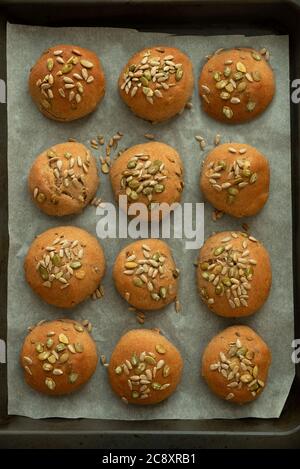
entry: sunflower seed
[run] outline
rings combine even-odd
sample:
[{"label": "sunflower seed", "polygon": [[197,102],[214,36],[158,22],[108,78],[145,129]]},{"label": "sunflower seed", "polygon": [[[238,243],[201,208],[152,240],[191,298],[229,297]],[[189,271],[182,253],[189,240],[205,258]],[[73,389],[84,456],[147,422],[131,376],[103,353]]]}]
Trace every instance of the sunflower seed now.
[{"label": "sunflower seed", "polygon": [[95,65],[92,62],[84,59],[81,59],[80,62],[83,67],[87,69],[89,69],[93,67]]}]

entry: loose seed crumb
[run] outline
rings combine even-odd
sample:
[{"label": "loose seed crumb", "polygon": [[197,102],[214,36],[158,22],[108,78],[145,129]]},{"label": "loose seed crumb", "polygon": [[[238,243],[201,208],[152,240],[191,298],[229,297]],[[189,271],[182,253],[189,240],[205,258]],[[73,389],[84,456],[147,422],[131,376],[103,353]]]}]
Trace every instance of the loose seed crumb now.
[{"label": "loose seed crumb", "polygon": [[175,309],[176,313],[180,313],[182,308],[181,307],[180,301],[178,300],[176,300],[175,303]]},{"label": "loose seed crumb", "polygon": [[144,137],[149,140],[155,140],[155,135],[150,133],[146,133],[145,135],[144,133]]},{"label": "loose seed crumb", "polygon": [[200,142],[199,143],[205,139],[200,135],[196,135],[195,137],[196,141]]},{"label": "loose seed crumb", "polygon": [[185,108],[190,110],[191,108],[192,110],[193,106],[192,102],[187,102],[185,106]]},{"label": "loose seed crumb", "polygon": [[202,151],[204,151],[206,147],[206,141],[203,139],[204,140],[200,141],[200,147]]},{"label": "loose seed crumb", "polygon": [[222,218],[224,214],[225,213],[216,209],[214,209],[212,213],[212,220],[216,222],[217,220]]},{"label": "loose seed crumb", "polygon": [[221,140],[221,136],[220,134],[216,134],[214,141],[215,146],[218,146],[219,145]]}]

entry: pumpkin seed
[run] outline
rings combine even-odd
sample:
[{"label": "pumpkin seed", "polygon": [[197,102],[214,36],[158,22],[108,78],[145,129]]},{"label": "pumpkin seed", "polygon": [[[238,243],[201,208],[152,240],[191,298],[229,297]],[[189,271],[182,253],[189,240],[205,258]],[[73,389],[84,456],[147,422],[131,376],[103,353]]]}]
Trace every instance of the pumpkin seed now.
[{"label": "pumpkin seed", "polygon": [[71,374],[70,372],[69,378],[69,382],[72,384],[74,384],[78,378],[79,376],[79,374],[74,372],[72,372]]},{"label": "pumpkin seed", "polygon": [[244,90],[248,87],[247,86],[246,82],[240,82],[237,87],[237,91],[240,92],[246,91]]},{"label": "pumpkin seed", "polygon": [[73,325],[74,329],[78,332],[84,332],[84,328],[79,324],[78,323],[74,323]]},{"label": "pumpkin seed", "polygon": [[54,342],[53,339],[49,338],[48,337],[46,344],[47,348],[51,348],[52,347]]},{"label": "pumpkin seed", "polygon": [[156,390],[160,390],[161,388],[161,387],[160,383],[156,382],[152,382],[151,385],[152,389]]},{"label": "pumpkin seed", "polygon": [[230,93],[232,93],[234,91],[234,87],[232,83],[228,83],[225,88],[226,91]]},{"label": "pumpkin seed", "polygon": [[221,80],[217,82],[215,86],[216,86],[217,89],[221,89],[225,87],[227,84],[227,80]]},{"label": "pumpkin seed", "polygon": [[227,66],[224,68],[224,69],[223,73],[225,77],[229,77],[231,73],[231,68]]},{"label": "pumpkin seed", "polygon": [[61,257],[60,259],[59,255],[55,254],[52,259],[52,264],[57,267],[61,265]]},{"label": "pumpkin seed", "polygon": [[56,386],[55,381],[51,378],[47,377],[45,380],[45,383],[47,387],[51,390],[54,390]]},{"label": "pumpkin seed", "polygon": [[170,374],[170,367],[167,365],[165,365],[163,369],[163,377],[168,377]]},{"label": "pumpkin seed", "polygon": [[79,343],[75,343],[74,345],[76,352],[81,353],[85,350],[84,349],[83,344],[82,344],[78,342]]},{"label": "pumpkin seed", "polygon": [[231,108],[227,106],[224,106],[223,109],[223,114],[229,119],[231,119],[233,116],[233,112]]},{"label": "pumpkin seed", "polygon": [[222,282],[225,286],[230,287],[232,284],[229,278],[230,277],[224,277],[222,280]]},{"label": "pumpkin seed", "polygon": [[134,353],[131,358],[131,362],[134,367],[138,365],[139,361],[139,360],[136,354]]},{"label": "pumpkin seed", "polygon": [[180,81],[182,79],[183,75],[183,71],[180,67],[179,69],[177,69],[175,76],[176,81]]},{"label": "pumpkin seed", "polygon": [[236,68],[239,72],[246,73],[247,70],[245,66],[242,62],[237,62],[236,67]]},{"label": "pumpkin seed", "polygon": [[54,64],[54,62],[52,58],[48,58],[50,59],[47,59],[47,67],[48,71],[52,71]]},{"label": "pumpkin seed", "polygon": [[132,169],[136,167],[137,163],[135,160],[131,160],[127,163],[127,167],[128,169]]},{"label": "pumpkin seed", "polygon": [[63,66],[61,70],[62,73],[64,74],[68,73],[72,70],[73,66],[71,63],[68,63],[64,65]]},{"label": "pumpkin seed", "polygon": [[145,284],[144,283],[141,279],[140,277],[134,277],[133,280],[133,284],[137,287],[141,287]]},{"label": "pumpkin seed", "polygon": [[258,53],[254,52],[252,52],[252,57],[257,61],[261,61],[261,57]]},{"label": "pumpkin seed", "polygon": [[140,78],[140,82],[141,82],[143,86],[148,87],[149,83],[148,79],[144,76],[143,76],[141,77]]},{"label": "pumpkin seed", "polygon": [[246,109],[247,107],[247,111],[251,112],[255,109],[256,105],[256,103],[252,101],[249,101],[247,104]]},{"label": "pumpkin seed", "polygon": [[35,348],[35,350],[39,353],[43,352],[44,349],[43,344],[39,343],[36,343]]},{"label": "pumpkin seed", "polygon": [[59,341],[62,343],[67,345],[68,343],[69,345],[69,340],[67,336],[65,334],[61,333],[60,335],[59,333]]},{"label": "pumpkin seed", "polygon": [[225,248],[224,246],[220,246],[214,250],[214,255],[217,256],[218,256],[224,252]]},{"label": "pumpkin seed", "polygon": [[149,364],[154,366],[155,364],[156,366],[156,361],[152,356],[148,355],[146,355],[144,361]]},{"label": "pumpkin seed", "polygon": [[224,288],[222,284],[218,284],[215,289],[215,291],[217,295],[221,295],[224,291]]},{"label": "pumpkin seed", "polygon": [[154,191],[157,193],[161,193],[165,190],[165,186],[162,184],[156,184],[154,187]]},{"label": "pumpkin seed", "polygon": [[256,71],[255,71],[253,72],[252,73],[252,74],[254,81],[258,82],[261,81],[261,76],[260,72]]},{"label": "pumpkin seed", "polygon": [[48,351],[44,351],[46,352],[43,352],[38,355],[38,359],[41,361],[43,361],[47,359],[50,355],[50,352]]},{"label": "pumpkin seed", "polygon": [[44,371],[52,371],[53,367],[50,363],[44,362],[46,363],[43,363],[42,367]]},{"label": "pumpkin seed", "polygon": [[164,354],[166,353],[166,349],[160,344],[157,344],[155,347],[156,351],[160,354]]},{"label": "pumpkin seed", "polygon": [[248,383],[252,381],[252,376],[250,374],[246,373],[246,374],[240,376],[240,379],[242,383]]},{"label": "pumpkin seed", "polygon": [[230,97],[230,93],[226,92],[221,92],[220,95],[221,99],[226,100],[228,100]]},{"label": "pumpkin seed", "polygon": [[245,75],[241,72],[235,72],[233,76],[234,80],[238,81],[242,79],[244,76]]},{"label": "pumpkin seed", "polygon": [[51,364],[54,364],[56,361],[56,357],[54,355],[50,355],[48,358],[48,362]]},{"label": "pumpkin seed", "polygon": [[71,268],[75,270],[80,268],[82,265],[83,264],[79,261],[75,261],[71,263],[70,266]]},{"label": "pumpkin seed", "polygon": [[64,363],[68,361],[69,357],[69,353],[67,352],[63,353],[59,358],[59,361],[62,363]]},{"label": "pumpkin seed", "polygon": [[214,80],[217,81],[217,82],[221,80],[221,73],[219,72],[215,72],[213,75]]},{"label": "pumpkin seed", "polygon": [[229,190],[227,190],[229,194],[234,196],[238,194],[239,192],[239,190],[237,188],[231,187],[229,188],[227,189]]},{"label": "pumpkin seed", "polygon": [[40,265],[38,270],[40,275],[44,281],[48,280],[49,278],[49,274],[46,268],[41,265]]},{"label": "pumpkin seed", "polygon": [[149,70],[145,70],[144,75],[145,78],[149,81],[153,80],[152,79],[151,72]]}]

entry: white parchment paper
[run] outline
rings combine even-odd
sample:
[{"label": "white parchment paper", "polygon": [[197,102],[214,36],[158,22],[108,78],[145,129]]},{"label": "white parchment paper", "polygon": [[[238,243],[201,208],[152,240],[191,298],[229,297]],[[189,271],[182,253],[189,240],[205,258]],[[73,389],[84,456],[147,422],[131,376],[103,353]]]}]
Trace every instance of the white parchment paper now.
[{"label": "white parchment paper", "polygon": [[[118,419],[198,419],[255,417],[266,418],[279,416],[289,392],[294,375],[294,367],[290,358],[293,334],[292,247],[289,82],[289,49],[287,36],[246,37],[242,36],[176,36],[153,33],[140,33],[132,30],[95,28],[52,28],[8,25],[7,35],[8,87],[8,138],[10,250],[8,280],[8,414],[26,415],[33,418],[52,417]],[[37,394],[25,384],[19,364],[19,352],[28,326],[41,320],[69,316],[78,320],[89,318],[94,326],[93,334],[100,352],[109,356],[119,337],[130,329],[138,327],[135,316],[115,291],[111,276],[113,261],[118,251],[131,240],[102,240],[109,266],[104,280],[105,299],[95,302],[88,300],[73,311],[65,312],[45,304],[34,294],[25,282],[23,272],[23,258],[34,236],[51,227],[67,223],[82,227],[94,234],[97,221],[95,207],[88,207],[82,215],[61,220],[43,215],[33,204],[27,191],[26,179],[33,160],[44,149],[73,137],[86,144],[97,134],[111,136],[118,130],[125,134],[121,147],[144,142],[144,132],[154,133],[157,139],[172,145],[179,151],[185,166],[185,186],[183,202],[202,202],[198,181],[201,162],[206,153],[202,153],[194,139],[195,134],[202,134],[209,143],[207,151],[211,150],[216,133],[222,134],[222,142],[231,141],[244,142],[256,146],[269,158],[271,167],[271,190],[269,200],[262,212],[248,221],[253,235],[263,242],[270,252],[273,270],[273,284],[269,300],[255,316],[238,321],[223,319],[211,313],[201,302],[197,293],[193,262],[197,255],[197,251],[185,251],[183,240],[169,240],[176,261],[182,272],[180,294],[182,313],[177,315],[172,305],[161,311],[147,314],[145,327],[158,327],[182,352],[185,364],[182,382],[177,391],[170,399],[156,406],[148,407],[125,406],[111,391],[104,368],[100,364],[94,376],[84,389],[68,397],[53,398]],[[192,58],[196,81],[205,56],[222,47],[247,46],[256,48],[267,47],[271,52],[271,63],[276,75],[276,94],[272,104],[261,117],[245,125],[226,126],[212,120],[202,112],[195,85],[192,108],[170,122],[154,126],[135,117],[120,100],[117,89],[117,80],[124,63],[137,50],[157,43],[178,46]],[[87,118],[67,124],[54,122],[43,117],[32,102],[27,89],[27,80],[30,68],[43,50],[57,43],[70,43],[93,49],[101,58],[107,80],[106,95],[98,110]],[[200,357],[208,341],[223,328],[236,323],[243,323],[252,326],[272,348],[273,360],[267,389],[257,401],[241,407],[224,402],[211,394],[199,375]],[[241,221],[225,216],[215,224],[211,218],[212,207],[205,204],[205,236],[216,230],[241,229]],[[109,178],[101,174],[101,186],[98,194],[106,201],[113,201]]]}]

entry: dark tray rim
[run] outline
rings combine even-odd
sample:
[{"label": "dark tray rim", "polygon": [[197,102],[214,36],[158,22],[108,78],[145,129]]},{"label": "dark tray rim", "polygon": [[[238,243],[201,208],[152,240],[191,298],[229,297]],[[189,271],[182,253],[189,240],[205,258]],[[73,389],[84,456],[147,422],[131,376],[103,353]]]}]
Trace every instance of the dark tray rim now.
[{"label": "dark tray rim", "polygon": [[[93,7],[96,5],[106,7],[124,7],[126,4],[128,8],[135,5],[140,6],[166,4],[169,8],[171,4],[181,7],[202,7],[215,5],[224,6],[224,4],[235,6],[250,6],[254,7],[262,3],[271,6],[277,6],[283,3],[286,8],[292,8],[300,19],[300,0],[263,0],[262,2],[258,0],[232,0],[228,2],[224,0],[188,0],[184,1],[180,0],[137,0],[133,1],[119,0],[89,0],[86,3],[81,0],[51,0],[47,3],[53,7],[59,2],[60,6],[73,4],[79,7],[83,4]],[[291,428],[284,430],[264,430],[259,430],[257,422],[266,422],[265,419],[240,419],[243,424],[256,422],[252,428],[252,423],[243,433],[236,430],[226,429],[203,430],[199,429],[191,430],[173,430],[169,428],[165,430],[168,434],[177,435],[221,435],[253,435],[288,436],[300,432],[300,424],[296,425]],[[298,231],[299,209],[298,198],[299,200],[299,190],[294,177],[293,186],[293,249],[294,267],[295,319],[297,319],[297,315],[299,308],[299,285],[296,266],[296,259],[299,260],[296,240]],[[156,430],[152,428],[148,430],[144,430],[138,427],[147,424],[149,427],[149,421],[134,422],[128,421],[118,422],[132,428],[122,429],[118,428],[110,430],[105,429],[97,430],[85,430],[86,435],[91,435],[100,431],[103,435],[119,434],[119,435],[140,433],[138,434],[148,435],[150,431],[154,435],[159,435],[163,430]],[[14,433],[17,429],[9,428],[16,419],[23,422],[30,420],[30,425],[23,426],[22,432],[34,435],[43,432],[42,428],[35,430],[30,426],[36,427],[35,423],[41,421],[20,417],[10,416],[6,419],[1,420],[1,401],[1,393],[4,391],[0,389],[0,435],[7,430]],[[291,118],[293,126],[292,139],[293,146],[292,159],[296,174],[300,177],[297,155],[297,150],[299,147],[298,135],[299,125],[299,110],[292,105],[292,114]],[[3,6],[4,9],[13,7],[17,8],[28,7],[43,6],[42,0],[22,0],[18,1],[10,0],[0,0],[0,29],[1,27],[1,13]],[[194,421],[179,421],[175,420],[163,421],[163,423],[168,422],[170,426],[175,422],[185,422],[186,424],[198,422],[202,424],[207,422],[226,423],[229,427],[233,427],[233,423],[239,420],[229,420],[215,419],[211,421],[204,420]],[[0,136],[0,148],[6,148],[6,122],[3,116],[2,108],[0,108],[0,122],[1,128],[4,128],[4,135]],[[295,77],[300,76],[300,66],[291,63],[291,77]],[[291,56],[297,53],[298,58],[300,55],[300,36],[299,38],[299,44],[294,44],[293,51],[291,47]],[[0,219],[7,219],[7,208],[1,204],[0,209]],[[5,168],[1,168],[1,164],[0,169],[5,169],[0,177],[0,184],[1,182],[7,190],[6,175]],[[65,433],[74,434],[80,430],[60,430],[55,429],[56,434]],[[7,245],[8,240],[3,238],[0,232],[0,248]],[[0,254],[0,278],[4,277],[3,267],[3,260]],[[44,419],[43,422],[61,422],[65,419]],[[3,366],[0,366],[0,383],[3,382]],[[112,421],[100,420],[103,425],[113,422],[114,424],[118,421]],[[0,313],[0,320],[3,319],[3,311],[4,307],[3,304]],[[0,326],[0,337],[3,336],[3,323]],[[152,424],[160,426],[161,421],[151,421]],[[99,420],[95,420],[83,419],[87,422],[99,422]],[[278,419],[266,419],[270,424]],[[298,330],[300,325],[296,320],[296,330]],[[295,386],[299,389],[300,383],[296,382]],[[66,419],[65,422],[72,422],[74,421]],[[299,407],[299,421],[300,423],[300,405]],[[295,41],[294,32],[291,35]],[[4,327],[6,327],[6,322],[4,319]],[[48,428],[47,432],[53,431]]]}]

